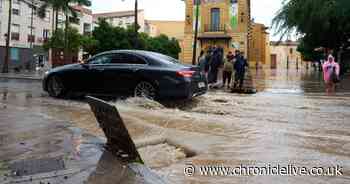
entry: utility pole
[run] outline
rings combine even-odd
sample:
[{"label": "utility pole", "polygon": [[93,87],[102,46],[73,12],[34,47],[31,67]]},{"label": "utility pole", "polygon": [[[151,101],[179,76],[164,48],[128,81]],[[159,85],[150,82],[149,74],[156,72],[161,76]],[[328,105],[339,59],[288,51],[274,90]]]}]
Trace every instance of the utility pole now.
[{"label": "utility pole", "polygon": [[201,5],[200,0],[195,0],[194,3],[195,3],[194,5],[196,6],[195,25],[194,42],[193,48],[193,52],[192,65],[196,65],[196,59],[197,45],[198,31],[199,15],[199,6]]},{"label": "utility pole", "polygon": [[135,45],[134,46],[136,50],[138,47],[138,27],[139,29],[138,24],[138,0],[135,0],[135,6],[134,11],[135,11],[134,15],[135,13],[134,27],[135,31],[134,29],[135,33],[135,43],[134,43]]},{"label": "utility pole", "polygon": [[297,56],[296,61],[296,69],[299,70],[299,58]]},{"label": "utility pole", "polygon": [[33,49],[33,41],[34,43],[35,39],[33,39],[33,26],[34,12],[34,6],[35,8],[34,4],[34,0],[32,0],[31,3],[30,7],[31,5],[31,27],[30,31],[31,29],[30,33],[31,37],[30,42],[30,48]]},{"label": "utility pole", "polygon": [[10,58],[10,42],[11,32],[12,16],[12,0],[9,0],[8,21],[8,27],[6,39],[6,44],[5,59],[3,64],[2,73],[8,73],[8,66]]}]

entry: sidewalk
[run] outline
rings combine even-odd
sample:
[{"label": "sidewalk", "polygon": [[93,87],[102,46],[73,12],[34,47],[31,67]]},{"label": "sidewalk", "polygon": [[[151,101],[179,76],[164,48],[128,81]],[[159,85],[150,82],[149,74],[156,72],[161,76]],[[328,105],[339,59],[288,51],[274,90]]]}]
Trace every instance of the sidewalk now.
[{"label": "sidewalk", "polygon": [[32,80],[36,80],[41,81],[43,79],[45,72],[43,71],[36,71],[32,72],[28,72],[12,73],[14,72],[8,73],[0,73],[0,79],[19,79]]}]

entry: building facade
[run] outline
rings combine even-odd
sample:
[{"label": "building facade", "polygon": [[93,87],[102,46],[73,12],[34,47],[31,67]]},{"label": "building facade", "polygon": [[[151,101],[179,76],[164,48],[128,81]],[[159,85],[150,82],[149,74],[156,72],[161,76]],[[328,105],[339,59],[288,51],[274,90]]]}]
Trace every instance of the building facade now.
[{"label": "building facade", "polygon": [[[127,28],[127,27],[132,25],[135,21],[135,13],[132,9],[132,11],[119,11],[115,12],[99,13],[93,14],[93,19],[96,24],[98,20],[98,19],[102,18],[106,20],[107,22],[116,27],[120,27]],[[138,10],[138,24],[140,27],[139,32],[145,32],[145,25],[144,10]]]},{"label": "building facade", "polygon": [[153,37],[158,36],[161,34],[167,35],[170,38],[175,38],[180,41],[181,40],[183,40],[184,36],[185,21],[174,21],[154,20],[146,20],[146,30],[145,32],[149,34],[149,35]]},{"label": "building facade", "polygon": [[[23,67],[29,63],[33,64],[35,60],[44,62],[50,60],[48,52],[43,49],[42,46],[49,38],[52,34],[55,23],[55,15],[51,8],[46,9],[46,14],[44,18],[40,18],[37,13],[37,11],[41,5],[42,1],[36,0],[32,1],[14,0],[12,2],[12,18],[10,38],[10,61],[9,65],[10,69],[17,67]],[[0,63],[2,64],[5,58],[5,53],[6,37],[7,35],[9,0],[0,0]],[[78,17],[73,20],[75,21],[70,21],[72,26],[77,28],[81,34],[92,31],[92,15],[91,11],[85,8],[77,6],[72,6],[78,12]],[[59,27],[64,27],[65,17],[63,13],[59,13],[58,23]],[[74,19],[71,15],[69,19]],[[33,1],[34,5],[32,9],[32,5]],[[48,63],[50,66],[52,63]]]},{"label": "building facade", "polygon": [[268,28],[265,25],[257,23],[252,22],[251,30],[252,28],[251,36],[249,40],[250,49],[248,59],[249,57],[249,63],[250,67],[255,68],[270,68],[270,43],[269,34],[267,31]]},{"label": "building facade", "polygon": [[250,24],[250,0],[186,0],[186,15],[184,36],[182,52],[182,60],[187,63],[191,63],[193,55],[194,36],[196,12],[197,8],[199,9],[199,23],[198,28],[197,53],[201,50],[204,50],[211,46],[215,46],[224,48],[224,52],[239,50],[243,52],[246,57],[248,56],[248,50],[249,46],[248,39],[248,35]]},{"label": "building facade", "polygon": [[[27,65],[33,61],[33,55],[38,55],[43,60],[48,57],[47,53],[41,47],[45,40],[47,40],[51,33],[51,19],[52,13],[49,9],[46,13],[46,17],[42,19],[37,16],[35,10],[33,13],[33,25],[31,20],[32,16],[32,8],[22,1],[14,0],[12,3],[12,18],[10,38],[10,59],[9,66],[10,68],[19,67],[23,67]],[[5,49],[7,33],[8,22],[8,18],[9,0],[0,0],[0,63],[2,64],[5,58],[6,49]],[[39,1],[35,1],[36,5],[40,3]]]},{"label": "building facade", "polygon": [[270,42],[271,58],[271,68],[274,69],[297,69],[302,68],[306,63],[302,60],[301,53],[297,52],[298,42],[291,41],[287,40],[289,41],[274,42]]}]

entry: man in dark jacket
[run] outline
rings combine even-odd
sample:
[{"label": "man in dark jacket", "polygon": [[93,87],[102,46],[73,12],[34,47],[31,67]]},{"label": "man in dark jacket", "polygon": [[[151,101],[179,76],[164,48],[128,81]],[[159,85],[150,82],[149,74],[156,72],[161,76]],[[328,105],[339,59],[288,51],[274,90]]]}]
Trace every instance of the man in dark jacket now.
[{"label": "man in dark jacket", "polygon": [[234,88],[236,88],[238,83],[239,86],[237,86],[241,89],[243,86],[244,78],[246,70],[246,67],[248,67],[248,65],[247,61],[241,53],[237,49],[236,54],[236,61],[234,65],[235,73],[235,77]]},{"label": "man in dark jacket", "polygon": [[208,79],[210,84],[212,83],[216,83],[217,81],[219,68],[222,64],[222,55],[220,54],[220,50],[217,48],[215,48],[213,52],[213,53],[210,64],[210,69]]}]

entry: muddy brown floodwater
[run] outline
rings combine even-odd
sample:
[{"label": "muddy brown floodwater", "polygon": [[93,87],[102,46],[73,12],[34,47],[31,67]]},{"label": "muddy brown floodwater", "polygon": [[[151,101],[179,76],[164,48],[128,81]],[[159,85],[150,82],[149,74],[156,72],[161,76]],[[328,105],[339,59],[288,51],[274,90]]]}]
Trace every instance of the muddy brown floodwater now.
[{"label": "muddy brown floodwater", "polygon": [[[202,183],[305,183],[312,184],[335,183],[350,183],[350,76],[346,75],[337,90],[336,94],[326,95],[323,84],[321,74],[312,70],[266,71],[251,71],[259,93],[253,95],[231,94],[223,90],[211,91],[205,95],[185,104],[177,105],[167,103],[163,105],[145,100],[133,99],[110,102],[115,103],[126,123],[128,129],[146,163],[159,174],[166,178],[172,183],[189,183],[193,184]],[[0,84],[0,105],[7,105],[18,106],[35,114],[41,114],[52,118],[66,121],[96,136],[103,137],[103,133],[99,128],[87,104],[81,101],[65,100],[58,100],[50,98],[40,90],[40,83],[3,81]],[[184,168],[188,162],[198,167],[204,165],[223,165],[233,167],[237,167],[241,165],[254,166],[278,165],[285,166],[289,164],[301,167],[326,167],[341,166],[343,176],[201,176],[197,167],[194,176],[189,177],[184,175]]]}]

